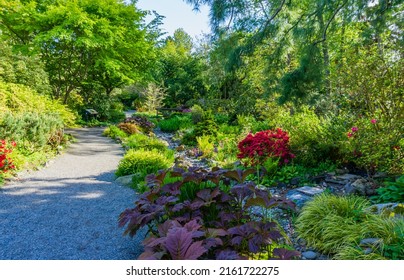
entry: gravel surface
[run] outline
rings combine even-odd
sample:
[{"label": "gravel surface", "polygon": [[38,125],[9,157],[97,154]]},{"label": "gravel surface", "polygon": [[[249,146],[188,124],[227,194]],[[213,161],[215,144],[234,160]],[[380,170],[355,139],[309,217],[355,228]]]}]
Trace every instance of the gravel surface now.
[{"label": "gravel surface", "polygon": [[0,189],[0,259],[40,259],[51,260],[55,259],[68,260],[73,259],[108,260],[135,259],[142,251],[141,243],[144,237],[143,233],[131,238],[122,234],[124,230],[117,227],[117,219],[120,213],[125,209],[132,206],[136,196],[132,189],[121,186],[114,182],[114,172],[123,153],[120,145],[101,135],[103,128],[86,128],[70,131],[78,139],[64,154],[58,157],[47,167],[42,170],[23,175],[16,181],[8,184]]}]

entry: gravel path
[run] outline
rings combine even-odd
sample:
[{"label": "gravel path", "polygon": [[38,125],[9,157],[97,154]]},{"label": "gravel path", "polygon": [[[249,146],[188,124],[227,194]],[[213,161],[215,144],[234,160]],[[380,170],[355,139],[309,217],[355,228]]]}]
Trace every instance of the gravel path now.
[{"label": "gravel path", "polygon": [[121,186],[114,182],[114,171],[123,153],[121,147],[108,138],[101,136],[102,128],[86,128],[71,131],[73,135],[77,138],[77,142],[71,145],[67,151],[46,168],[21,177],[19,181],[8,184],[0,189],[0,259],[79,259],[104,260],[135,259],[141,251],[142,233],[132,239],[122,235],[123,229],[117,228],[117,219],[120,213],[125,209],[132,206],[135,199],[134,191],[126,187]]}]

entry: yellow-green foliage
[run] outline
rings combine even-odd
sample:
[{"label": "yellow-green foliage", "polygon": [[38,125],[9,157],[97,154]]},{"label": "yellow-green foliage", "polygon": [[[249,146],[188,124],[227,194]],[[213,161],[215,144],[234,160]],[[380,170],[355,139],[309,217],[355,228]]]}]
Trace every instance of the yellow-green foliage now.
[{"label": "yellow-green foliage", "polygon": [[214,152],[214,144],[212,140],[211,141],[211,136],[207,135],[202,135],[204,136],[196,137],[198,147],[202,152],[204,157],[211,157],[213,152]]},{"label": "yellow-green foliage", "polygon": [[27,112],[37,113],[58,114],[66,126],[73,126],[75,122],[75,116],[72,112],[59,102],[51,99],[49,97],[39,94],[28,87],[19,84],[7,83],[0,81],[0,119],[2,119],[5,113],[19,114],[23,114]]},{"label": "yellow-green foliage", "polygon": [[172,150],[168,150],[164,153],[158,150],[138,150],[130,149],[125,155],[119,164],[116,173],[117,176],[123,176],[127,175],[140,173],[143,178],[148,174],[153,173],[161,169],[165,169],[171,167],[174,161],[174,153]]},{"label": "yellow-green foliage", "polygon": [[[404,259],[404,219],[385,217],[387,216],[372,214],[369,210],[369,202],[364,198],[353,196],[341,197],[328,194],[324,194],[318,196],[304,206],[296,222],[296,230],[300,237],[306,240],[308,244],[323,253],[332,254],[337,259]],[[365,254],[364,250],[359,245],[361,240],[367,238],[377,238],[381,241],[373,247],[371,253]]]}]

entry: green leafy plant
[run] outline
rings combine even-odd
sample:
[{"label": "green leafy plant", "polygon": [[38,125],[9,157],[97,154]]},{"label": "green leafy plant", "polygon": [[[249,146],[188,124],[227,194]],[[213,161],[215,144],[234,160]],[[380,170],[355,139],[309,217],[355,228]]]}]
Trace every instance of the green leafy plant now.
[{"label": "green leafy plant", "polygon": [[378,194],[378,196],[372,198],[376,201],[384,203],[387,202],[404,202],[404,176],[400,176],[396,181],[392,182],[385,182],[385,187],[381,187],[376,190]]},{"label": "green leafy plant", "polygon": [[203,119],[204,111],[201,106],[195,104],[195,105],[192,106],[191,111],[191,116],[193,124],[196,124],[202,121]]},{"label": "green leafy plant", "polygon": [[151,150],[137,150],[131,149],[124,155],[123,159],[119,162],[118,168],[116,172],[116,176],[121,176],[135,174],[142,174],[138,177],[144,177],[148,174],[153,173],[161,169],[165,169],[170,167],[174,162],[174,152],[171,150],[167,150],[164,154],[160,151],[155,149]]},{"label": "green leafy plant", "polygon": [[198,147],[202,152],[204,157],[210,158],[212,156],[215,149],[215,146],[211,139],[212,138],[208,135],[204,135],[196,138],[197,139]]},{"label": "green leafy plant", "polygon": [[132,149],[156,150],[158,150],[164,153],[167,152],[167,144],[155,137],[151,137],[143,134],[134,134],[125,139],[123,143],[124,147],[126,147]]},{"label": "green leafy plant", "polygon": [[168,119],[160,121],[158,125],[163,132],[173,132],[177,131],[182,128],[186,128],[192,126],[191,121],[189,117],[187,116],[180,116],[176,115]]},{"label": "green leafy plant", "polygon": [[398,131],[394,133],[389,127],[390,121],[374,117],[372,118],[362,118],[356,121],[354,124],[346,134],[347,148],[349,152],[347,158],[356,164],[358,167],[366,170],[369,176],[373,175],[377,170],[384,171],[388,171],[394,174],[402,174],[404,171],[404,162],[402,134]]},{"label": "green leafy plant", "polygon": [[113,139],[123,139],[127,137],[127,134],[116,126],[114,125],[112,125],[108,127],[103,131],[103,135],[109,137]]},{"label": "green leafy plant", "polygon": [[58,147],[64,141],[63,132],[64,125],[62,120],[57,114],[35,113],[27,112],[23,114],[18,114],[6,113],[0,121],[0,138],[5,139],[13,140],[19,143],[19,148],[24,149],[27,151],[34,152],[40,149],[44,149],[48,146],[54,148]]}]

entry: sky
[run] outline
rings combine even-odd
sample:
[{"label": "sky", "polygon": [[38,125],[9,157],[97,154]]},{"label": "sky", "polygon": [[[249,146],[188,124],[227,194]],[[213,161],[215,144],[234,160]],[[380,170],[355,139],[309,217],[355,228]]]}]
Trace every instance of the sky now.
[{"label": "sky", "polygon": [[[159,14],[165,16],[163,22],[164,24],[161,28],[170,35],[172,35],[176,29],[180,28],[184,29],[186,33],[195,38],[200,36],[203,33],[210,33],[209,22],[209,16],[208,18],[209,10],[207,6],[201,7],[199,12],[193,11],[193,7],[182,0],[138,0],[136,6],[142,10],[155,10]],[[146,18],[146,22],[151,21],[150,17]]]}]

